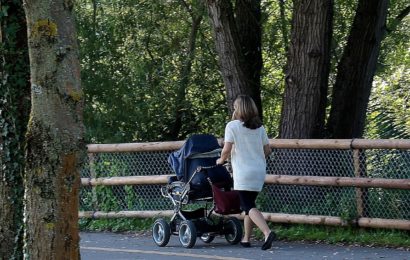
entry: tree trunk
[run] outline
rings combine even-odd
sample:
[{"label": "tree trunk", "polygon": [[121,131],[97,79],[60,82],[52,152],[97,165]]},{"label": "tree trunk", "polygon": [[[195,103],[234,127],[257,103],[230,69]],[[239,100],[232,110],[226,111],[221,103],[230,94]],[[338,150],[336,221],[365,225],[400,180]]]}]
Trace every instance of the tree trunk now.
[{"label": "tree trunk", "polygon": [[79,259],[78,208],[78,200],[80,182],[79,173],[81,161],[85,156],[85,147],[83,141],[84,129],[82,121],[83,101],[83,95],[80,79],[80,68],[73,10],[73,2],[65,0],[48,1],[42,0],[25,0],[24,6],[27,18],[31,76],[32,106],[27,136],[26,159],[26,186],[25,225],[26,229],[25,240],[25,252],[30,259]]},{"label": "tree trunk", "polygon": [[29,104],[29,74],[26,26],[24,11],[21,2],[17,1],[8,1],[0,3],[0,8],[4,13],[0,18],[0,47],[1,51],[0,60],[0,153],[0,259],[22,259],[23,255],[23,200],[24,190],[23,186],[24,166],[24,156],[23,143],[30,109]]},{"label": "tree trunk", "polygon": [[263,115],[262,112],[261,87],[261,71],[263,66],[261,45],[262,39],[261,16],[261,0],[237,0],[235,7],[235,21],[237,29],[239,33],[239,39],[242,53],[246,63],[242,65],[246,68],[245,72],[248,73],[247,77],[249,82],[248,86],[250,94],[257,106],[261,119]]},{"label": "tree trunk", "polygon": [[333,4],[333,0],[294,1],[291,41],[289,49],[285,82],[285,91],[283,100],[280,129],[280,138],[320,138],[323,133],[327,96],[329,69],[330,71],[330,46],[332,34]]},{"label": "tree trunk", "polygon": [[362,137],[364,129],[366,116],[366,112],[372,85],[373,78],[376,68],[381,41],[385,32],[385,27],[388,4],[388,0],[360,0],[358,6],[346,47],[338,67],[338,72],[332,95],[332,104],[327,126],[329,138],[358,138]]},{"label": "tree trunk", "polygon": [[[260,36],[255,36],[259,31],[260,34],[260,28],[255,28],[251,25],[246,23],[252,21],[253,26],[260,25],[260,21],[253,21],[261,16],[257,14],[258,9],[259,0],[256,4],[249,1],[238,2],[238,8],[248,7],[252,11],[237,10],[237,13],[253,13],[249,20],[245,17],[240,17],[238,27],[235,20],[231,2],[226,0],[205,0],[214,34],[216,49],[218,54],[220,67],[227,95],[227,102],[229,113],[233,113],[233,104],[234,100],[238,94],[246,94],[252,96],[260,109],[261,108],[260,99],[260,81],[259,79],[260,71],[251,71],[251,68],[256,69],[260,66],[257,56],[260,55],[260,45],[258,46],[259,50],[257,50],[251,41],[260,42]],[[238,33],[238,29],[245,30],[240,32],[243,36],[242,39]],[[254,35],[254,39],[249,39],[250,35]],[[257,55],[248,61],[251,55]],[[255,32],[245,32],[250,29]],[[251,51],[245,55],[244,51]],[[245,42],[243,46],[241,40]],[[255,77],[259,80],[254,81]]]}]

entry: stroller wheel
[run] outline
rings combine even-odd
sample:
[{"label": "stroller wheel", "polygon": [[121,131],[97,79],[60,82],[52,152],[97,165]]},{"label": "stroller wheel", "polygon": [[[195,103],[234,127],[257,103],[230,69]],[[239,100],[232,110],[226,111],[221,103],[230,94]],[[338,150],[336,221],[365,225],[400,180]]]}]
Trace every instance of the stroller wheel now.
[{"label": "stroller wheel", "polygon": [[208,234],[210,233],[205,233],[199,238],[205,243],[210,243],[214,240],[215,236],[213,235]]},{"label": "stroller wheel", "polygon": [[226,240],[231,244],[236,244],[240,242],[241,241],[243,232],[241,223],[237,218],[231,217],[227,219],[224,224],[224,231]]},{"label": "stroller wheel", "polygon": [[164,219],[160,218],[155,221],[152,228],[152,236],[154,241],[159,247],[163,247],[167,245],[169,241],[171,235],[171,231],[170,226]]},{"label": "stroller wheel", "polygon": [[193,222],[189,220],[185,220],[180,223],[179,231],[178,232],[180,243],[186,248],[191,248],[195,245],[197,236],[196,229],[196,228]]}]

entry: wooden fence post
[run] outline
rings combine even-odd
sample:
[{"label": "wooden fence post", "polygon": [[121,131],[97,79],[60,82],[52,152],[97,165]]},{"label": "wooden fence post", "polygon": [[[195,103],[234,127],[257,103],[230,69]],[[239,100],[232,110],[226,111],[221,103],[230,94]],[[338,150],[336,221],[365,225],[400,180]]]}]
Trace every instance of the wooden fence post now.
[{"label": "wooden fence post", "polygon": [[[356,192],[356,204],[357,214],[357,218],[359,218],[363,217],[364,206],[363,203],[363,188],[361,187],[357,187],[355,188]],[[355,177],[362,177],[361,169],[360,164],[360,149],[353,149],[353,161]]]},{"label": "wooden fence post", "polygon": [[[88,153],[89,164],[90,168],[90,179],[96,179],[97,177],[95,166],[96,168],[95,159],[94,153]],[[96,189],[98,188],[96,186],[92,186],[92,206],[95,211],[98,211],[99,209],[98,204],[97,193]]]}]

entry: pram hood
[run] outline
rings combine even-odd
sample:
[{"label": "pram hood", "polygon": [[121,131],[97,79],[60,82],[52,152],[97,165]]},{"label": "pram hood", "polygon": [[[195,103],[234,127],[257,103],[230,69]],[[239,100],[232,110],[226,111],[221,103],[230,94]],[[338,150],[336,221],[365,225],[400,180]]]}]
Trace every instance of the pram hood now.
[{"label": "pram hood", "polygon": [[193,158],[201,154],[205,153],[209,153],[209,157],[216,157],[214,153],[211,152],[221,148],[215,136],[208,134],[195,134],[188,138],[184,145],[180,149],[176,151],[171,153],[168,158],[168,161],[171,167],[176,174],[179,179],[183,177],[186,170],[185,168],[186,166],[185,160],[189,158]]}]

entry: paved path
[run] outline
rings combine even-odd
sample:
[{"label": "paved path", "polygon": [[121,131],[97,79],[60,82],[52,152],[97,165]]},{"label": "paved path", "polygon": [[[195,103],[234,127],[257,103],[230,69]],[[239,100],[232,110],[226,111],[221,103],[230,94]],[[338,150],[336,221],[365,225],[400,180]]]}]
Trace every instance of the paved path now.
[{"label": "paved path", "polygon": [[211,244],[205,244],[198,238],[195,246],[190,249],[183,248],[180,243],[177,236],[171,236],[170,241],[166,247],[157,247],[152,240],[150,235],[121,234],[111,233],[85,233],[80,233],[81,241],[81,256],[82,260],[138,260],[146,259],[153,260],[165,259],[169,260],[184,259],[190,260],[195,259],[237,260],[252,259],[284,259],[288,260],[313,259],[393,259],[410,260],[410,251],[398,249],[364,247],[354,246],[344,246],[320,244],[314,244],[298,242],[284,242],[282,241],[274,242],[272,249],[268,251],[262,251],[260,248],[262,242],[255,242],[251,248],[244,248],[239,245],[230,245],[223,237],[217,237]]}]

